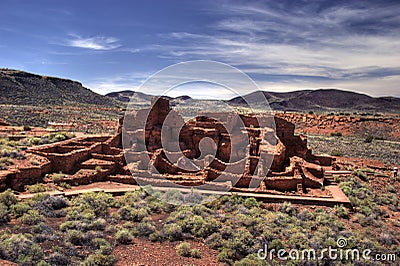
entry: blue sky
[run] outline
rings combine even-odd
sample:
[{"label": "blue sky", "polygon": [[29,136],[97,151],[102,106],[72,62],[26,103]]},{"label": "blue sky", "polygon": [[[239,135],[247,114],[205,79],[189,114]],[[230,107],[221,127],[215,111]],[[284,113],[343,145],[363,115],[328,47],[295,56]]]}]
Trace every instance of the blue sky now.
[{"label": "blue sky", "polygon": [[[14,68],[45,75],[63,77],[80,81],[87,87],[101,94],[113,91],[129,89],[135,90],[150,75],[172,64],[190,60],[213,60],[233,65],[243,71],[255,80],[261,89],[272,91],[289,91],[297,89],[337,88],[365,93],[375,96],[391,95],[400,97],[400,1],[392,1],[250,1],[75,1],[36,0],[32,1],[2,0],[0,8],[0,67]],[[189,87],[186,94],[191,94]]]}]

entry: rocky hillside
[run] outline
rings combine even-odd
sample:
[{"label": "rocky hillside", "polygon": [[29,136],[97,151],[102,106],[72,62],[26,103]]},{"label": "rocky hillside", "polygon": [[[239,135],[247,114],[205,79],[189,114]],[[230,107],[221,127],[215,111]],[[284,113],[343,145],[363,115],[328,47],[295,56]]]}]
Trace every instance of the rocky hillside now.
[{"label": "rocky hillside", "polygon": [[78,82],[70,80],[53,77],[42,76],[17,70],[4,69],[0,69],[0,104],[29,105],[37,106],[48,105],[75,105],[90,104],[104,106],[115,106],[119,103],[110,98],[98,94],[82,86],[82,84]]},{"label": "rocky hillside", "polygon": [[333,89],[321,89],[319,90],[305,90],[283,93],[261,91],[257,91],[244,96],[245,97],[237,97],[229,100],[229,103],[237,105],[246,105],[246,101],[255,104],[263,104],[263,99],[262,94],[267,99],[272,109],[286,111],[358,111],[391,112],[400,113],[400,98],[390,97],[382,97],[376,98],[363,94]]}]

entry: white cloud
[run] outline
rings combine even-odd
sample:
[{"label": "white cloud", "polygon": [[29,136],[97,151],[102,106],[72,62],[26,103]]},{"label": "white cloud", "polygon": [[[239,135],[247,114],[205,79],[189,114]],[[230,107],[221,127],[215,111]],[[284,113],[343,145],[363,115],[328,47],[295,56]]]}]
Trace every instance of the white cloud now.
[{"label": "white cloud", "polygon": [[71,39],[67,40],[66,45],[68,46],[82,48],[96,50],[112,50],[117,48],[121,46],[119,43],[119,39],[112,37],[98,36],[85,38],[77,35],[71,35]]},{"label": "white cloud", "polygon": [[[161,36],[177,44],[159,49],[162,54],[172,59],[188,60],[195,59],[207,59],[218,60],[238,67],[245,72],[259,77],[266,76],[255,81],[263,83],[269,75],[283,75],[280,81],[267,83],[275,88],[287,88],[291,90],[301,88],[335,87],[363,92],[378,96],[383,95],[399,95],[397,81],[400,76],[400,35],[397,29],[390,25],[400,21],[400,16],[394,7],[388,6],[370,7],[366,6],[360,7],[348,4],[317,11],[314,5],[305,5],[295,9],[279,8],[271,4],[257,5],[246,4],[217,6],[211,12],[222,15],[220,20],[215,23],[206,34],[198,34],[187,32],[175,32]],[[268,90],[268,85],[262,87]]]}]

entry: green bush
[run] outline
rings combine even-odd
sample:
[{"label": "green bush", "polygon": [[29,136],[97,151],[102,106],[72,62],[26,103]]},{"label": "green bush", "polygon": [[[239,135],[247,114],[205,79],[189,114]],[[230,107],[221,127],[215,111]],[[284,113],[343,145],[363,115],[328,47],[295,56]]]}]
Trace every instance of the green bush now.
[{"label": "green bush", "polygon": [[176,251],[178,255],[185,257],[190,257],[190,243],[186,242],[183,242],[179,244],[176,247]]},{"label": "green bush", "polygon": [[340,132],[333,132],[332,131],[331,136],[335,136],[340,137],[342,136],[342,133]]},{"label": "green bush", "polygon": [[25,212],[19,219],[21,222],[27,225],[33,225],[44,221],[44,219],[43,215],[40,214],[39,211],[31,209],[32,210],[28,210],[26,214]]},{"label": "green bush", "polygon": [[38,184],[30,185],[27,186],[27,190],[31,193],[37,193],[46,192],[47,189],[45,185],[41,183],[36,183]]},{"label": "green bush", "polygon": [[129,206],[124,206],[118,210],[118,214],[120,215],[121,219],[129,221],[139,222],[143,220],[143,218],[147,217],[149,214],[147,208],[144,208],[136,209]]},{"label": "green bush", "polygon": [[84,245],[89,241],[83,232],[82,232],[78,230],[68,230],[67,233],[66,239],[74,245]]},{"label": "green bush", "polygon": [[349,218],[349,213],[348,209],[343,206],[339,205],[336,205],[334,209],[335,209],[335,214],[339,217],[347,219]]},{"label": "green bush", "polygon": [[368,180],[368,176],[367,175],[364,171],[360,170],[357,170],[353,172],[353,174],[361,179],[361,180],[366,181]]},{"label": "green bush", "polygon": [[128,244],[132,241],[133,237],[129,230],[125,229],[122,229],[116,232],[115,237],[117,241],[118,242],[122,244]]},{"label": "green bush", "polygon": [[343,156],[343,152],[337,150],[333,150],[330,154],[332,156],[340,157]]},{"label": "green bush", "polygon": [[205,240],[205,242],[206,244],[213,249],[218,249],[222,247],[223,245],[223,239],[220,233],[215,233],[211,235]]},{"label": "green bush", "polygon": [[71,260],[68,255],[67,257],[66,255],[59,252],[55,252],[49,256],[48,261],[51,266],[55,266],[72,265]]},{"label": "green bush", "polygon": [[14,164],[12,160],[9,158],[0,158],[0,170],[5,170],[9,167],[7,166],[10,166]]},{"label": "green bush", "polygon": [[265,262],[258,259],[256,255],[252,254],[244,258],[239,261],[236,261],[234,264],[234,266],[262,266],[267,265]]},{"label": "green bush", "polygon": [[92,247],[99,251],[100,253],[104,255],[108,255],[112,253],[112,249],[111,245],[106,239],[102,238],[94,238],[92,242]]},{"label": "green bush", "polygon": [[374,139],[374,137],[370,135],[366,137],[364,141],[366,143],[372,143],[372,142]]},{"label": "green bush", "polygon": [[112,266],[116,262],[116,258],[112,255],[96,254],[92,254],[87,257],[83,264],[85,266]]},{"label": "green bush", "polygon": [[2,249],[2,258],[11,261],[15,262],[22,265],[35,265],[39,263],[44,258],[44,254],[42,249],[39,245],[35,243],[27,236],[22,234],[18,234],[6,235],[5,234],[1,236],[1,241],[0,245]]},{"label": "green bush", "polygon": [[201,251],[198,249],[191,249],[190,252],[190,256],[194,258],[201,258]]},{"label": "green bush", "polygon": [[294,208],[290,202],[284,202],[281,206],[280,204],[279,210],[280,212],[294,216],[298,213],[297,212],[296,208]]},{"label": "green bush", "polygon": [[86,193],[82,194],[75,198],[71,200],[71,205],[75,207],[78,212],[82,212],[85,210],[92,210],[96,216],[104,216],[107,214],[109,207],[113,206],[114,202],[114,200],[111,194],[106,193],[102,192],[88,192],[90,193]]},{"label": "green bush", "polygon": [[134,228],[135,235],[140,236],[148,236],[152,234],[156,231],[156,227],[152,224],[148,222],[140,222],[142,223],[138,223],[135,229]]},{"label": "green bush", "polygon": [[31,208],[28,204],[20,202],[16,204],[11,206],[11,211],[14,216],[17,217],[17,218],[22,216],[23,214],[28,212]]},{"label": "green bush", "polygon": [[163,233],[166,239],[170,241],[176,241],[181,240],[183,236],[182,232],[182,228],[178,224],[172,223],[170,224],[165,224],[163,228]]},{"label": "green bush", "polygon": [[17,197],[15,195],[12,191],[12,190],[9,189],[1,193],[0,194],[0,203],[4,204],[5,206],[10,207],[12,205],[17,203],[18,201]]},{"label": "green bush", "polygon": [[5,204],[0,204],[0,225],[4,224],[10,221],[9,212],[7,206],[3,205]]},{"label": "green bush", "polygon": [[221,251],[218,255],[218,260],[221,262],[229,264],[227,265],[232,265],[235,260],[237,260],[236,256],[235,255],[235,251],[234,251],[230,249],[225,248],[221,250]]}]

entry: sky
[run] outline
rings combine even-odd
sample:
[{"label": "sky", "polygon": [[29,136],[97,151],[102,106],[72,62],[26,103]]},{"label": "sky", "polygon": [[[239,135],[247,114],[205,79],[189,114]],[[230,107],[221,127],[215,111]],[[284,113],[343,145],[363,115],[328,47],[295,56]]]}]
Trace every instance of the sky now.
[{"label": "sky", "polygon": [[[262,90],[279,92],[303,89],[335,88],[364,93],[374,96],[400,96],[400,1],[326,1],[322,0],[220,1],[213,0],[193,1],[118,1],[98,1],[2,0],[0,8],[0,67],[17,69],[44,75],[61,77],[79,81],[85,86],[101,94],[123,90],[140,90],[140,85],[148,78],[162,69],[174,64],[190,60],[211,60],[231,65],[249,75]],[[199,86],[187,86],[186,91],[181,88],[183,94],[196,96]],[[221,92],[221,98],[230,96]],[[215,94],[215,88],[210,90],[210,94]]]}]

